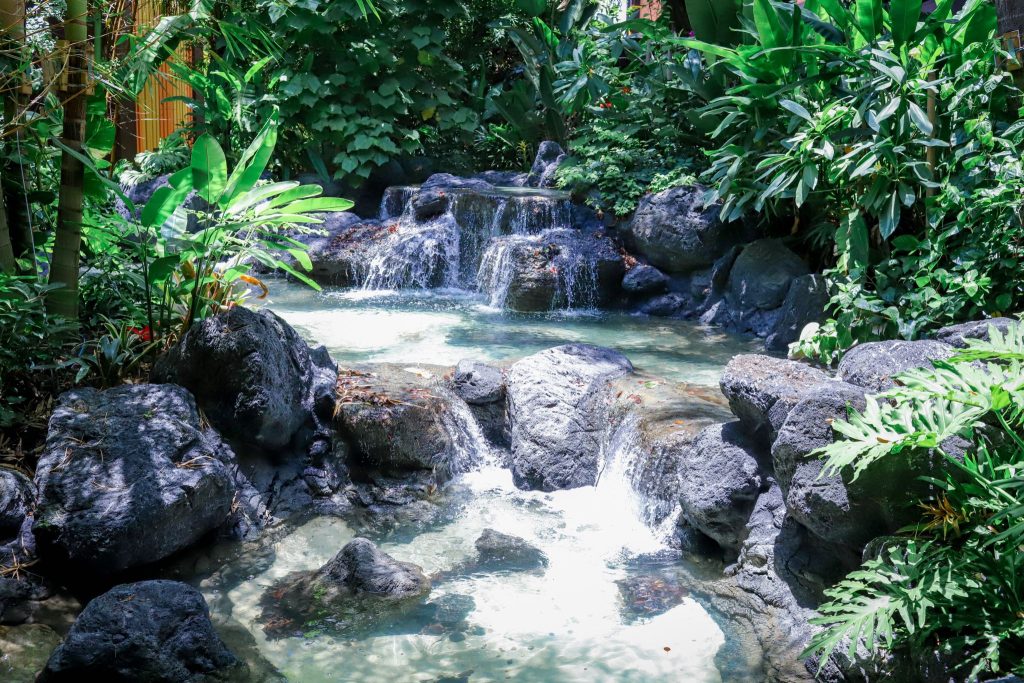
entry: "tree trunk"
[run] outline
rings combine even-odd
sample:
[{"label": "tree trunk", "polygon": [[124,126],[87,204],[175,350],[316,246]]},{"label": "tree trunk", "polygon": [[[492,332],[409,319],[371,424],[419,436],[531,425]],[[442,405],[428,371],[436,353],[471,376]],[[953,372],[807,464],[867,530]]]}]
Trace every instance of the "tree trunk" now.
[{"label": "tree trunk", "polygon": [[[84,177],[84,166],[78,159],[65,151],[61,160],[61,180],[54,248],[50,269],[50,283],[63,285],[48,294],[47,307],[50,312],[64,317],[73,322],[78,320],[78,288]],[[68,89],[64,96],[64,117],[62,141],[70,149],[82,154],[85,135],[86,101],[86,65],[85,52],[89,47],[86,21],[87,15],[87,0],[68,0],[64,34],[69,46],[68,73]]]},{"label": "tree trunk", "polygon": [[[0,49],[16,54],[21,54],[25,43],[25,22],[24,0],[0,0]],[[0,182],[0,272],[13,273],[16,267],[16,253],[12,238],[4,194],[4,183]],[[6,124],[10,126],[15,120],[19,112],[20,92],[21,79],[11,79],[10,89],[0,94],[0,105],[3,109]],[[0,176],[10,173],[12,169],[8,168],[0,172]]]},{"label": "tree trunk", "polygon": [[14,272],[16,265],[15,256],[8,229],[6,207],[2,190],[0,190],[0,272],[9,274]]},{"label": "tree trunk", "polygon": [[1024,33],[1024,0],[995,0],[998,17],[999,33],[1004,33],[1015,30],[1018,30]]}]

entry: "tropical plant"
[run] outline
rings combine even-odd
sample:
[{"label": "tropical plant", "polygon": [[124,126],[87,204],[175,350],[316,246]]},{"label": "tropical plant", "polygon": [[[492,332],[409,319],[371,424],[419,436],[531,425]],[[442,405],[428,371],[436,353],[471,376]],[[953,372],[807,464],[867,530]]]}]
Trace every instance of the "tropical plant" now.
[{"label": "tropical plant", "polygon": [[[983,674],[1024,673],[1024,518],[1024,390],[1024,325],[1014,324],[1003,334],[990,326],[988,340],[970,340],[948,360],[935,362],[932,368],[914,370],[898,375],[896,388],[868,399],[866,410],[832,423],[833,430],[843,438],[815,453],[825,459],[823,475],[839,474],[854,479],[880,459],[908,457],[913,451],[930,451],[946,462],[946,476],[921,478],[934,488],[934,497],[921,502],[922,522],[885,541],[878,555],[831,589],[815,623],[824,627],[811,641],[806,654],[819,654],[822,667],[835,648],[846,647],[853,659],[859,647],[925,653],[937,649],[973,679]],[[965,440],[970,443],[961,456],[947,446]]]},{"label": "tropical plant", "polygon": [[143,364],[160,345],[158,341],[153,341],[151,329],[147,326],[137,327],[130,322],[114,322],[106,319],[103,324],[106,332],[95,339],[91,339],[81,344],[70,358],[62,363],[62,367],[76,370],[74,380],[77,384],[88,378],[102,388],[117,386],[129,379],[140,375]]}]

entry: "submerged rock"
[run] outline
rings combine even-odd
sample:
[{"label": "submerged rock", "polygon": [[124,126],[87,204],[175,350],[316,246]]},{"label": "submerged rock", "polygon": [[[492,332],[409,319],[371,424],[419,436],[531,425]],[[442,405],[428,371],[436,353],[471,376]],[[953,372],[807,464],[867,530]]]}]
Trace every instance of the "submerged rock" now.
[{"label": "submerged rock", "polygon": [[953,355],[953,347],[942,342],[931,340],[910,341],[889,340],[860,344],[849,350],[840,362],[837,377],[843,381],[874,391],[883,391],[895,387],[894,376],[911,369],[931,366],[931,361],[945,359]]},{"label": "submerged rock", "polygon": [[684,455],[680,468],[682,511],[688,522],[728,550],[738,551],[746,535],[746,524],[756,500],[761,492],[763,476],[753,440],[746,435],[737,421],[725,424],[710,426],[701,431]]},{"label": "submerged rock", "polygon": [[541,550],[519,537],[505,534],[489,528],[484,530],[474,543],[477,554],[476,567],[482,570],[489,571],[498,571],[502,570],[517,571],[546,567],[548,563],[548,558]]},{"label": "submerged rock", "polygon": [[720,385],[734,415],[742,421],[745,427],[767,443],[771,443],[773,434],[781,425],[786,413],[804,393],[821,384],[831,381],[826,373],[806,364],[757,354],[742,354],[733,357],[723,372]]},{"label": "submerged rock", "polygon": [[64,393],[49,423],[47,441],[34,478],[39,497],[33,529],[41,558],[53,569],[75,579],[102,578],[160,560],[192,544],[224,522],[231,509],[236,486],[221,458],[225,457],[218,438],[203,431],[194,400],[187,390],[174,385],[129,385],[107,390],[82,389]]},{"label": "submerged rock", "polygon": [[584,344],[570,344],[545,350],[514,363],[508,374],[508,396],[511,427],[511,468],[516,486],[526,489],[553,490],[593,485],[597,479],[601,434],[606,422],[605,409],[608,396],[607,384],[609,380],[632,372],[632,366],[626,357],[616,351]]},{"label": "submerged rock", "polygon": [[242,307],[235,307],[195,324],[176,345],[156,362],[153,373],[155,381],[180,384],[190,390],[213,425],[240,444],[265,451],[277,451],[289,448],[305,451],[317,439],[328,439],[322,424],[330,418],[337,370],[323,346],[312,350],[292,327],[268,309],[258,312]]},{"label": "submerged rock", "polygon": [[38,679],[38,683],[75,682],[90,680],[120,682],[156,681],[170,683],[188,683],[223,678],[241,665],[213,629],[206,602],[196,589],[177,581],[144,581],[139,583],[119,585],[90,602],[76,620],[64,640],[53,653]]},{"label": "submerged rock", "polygon": [[263,609],[259,620],[267,634],[273,637],[322,628],[349,635],[377,632],[398,626],[413,613],[430,591],[431,582],[417,565],[400,561],[381,551],[370,541],[364,538],[357,538],[347,544],[332,560],[315,572],[298,572],[290,575],[268,590],[260,601]]},{"label": "submerged rock", "polygon": [[652,265],[671,273],[683,273],[710,266],[734,245],[742,241],[744,231],[735,225],[722,223],[718,217],[719,206],[704,207],[703,198],[705,188],[696,185],[674,188],[643,197],[626,231],[635,251],[645,256]]}]

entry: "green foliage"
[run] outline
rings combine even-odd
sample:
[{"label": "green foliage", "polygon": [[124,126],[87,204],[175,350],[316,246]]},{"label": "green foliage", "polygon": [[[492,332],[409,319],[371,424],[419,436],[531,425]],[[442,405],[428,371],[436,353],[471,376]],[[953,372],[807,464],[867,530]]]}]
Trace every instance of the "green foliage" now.
[{"label": "green foliage", "polygon": [[152,340],[152,333],[149,327],[136,327],[130,322],[115,322],[106,319],[103,324],[105,333],[80,345],[71,358],[64,362],[62,366],[76,371],[74,381],[79,383],[88,378],[101,388],[117,386],[129,379],[138,377],[143,364],[161,344]]},{"label": "green foliage", "polygon": [[[907,452],[924,449],[938,454],[948,464],[944,478],[925,478],[936,490],[934,498],[920,503],[926,515],[920,524],[886,543],[879,555],[826,592],[828,599],[815,622],[824,627],[811,641],[806,654],[819,654],[823,663],[836,648],[846,646],[853,657],[859,647],[926,652],[937,647],[972,678],[985,674],[1024,673],[1024,593],[1020,578],[1024,572],[1024,442],[1019,435],[1024,423],[1024,325],[1013,325],[1005,336],[990,327],[989,341],[969,340],[969,347],[932,368],[915,370],[899,375],[897,387],[869,400],[864,413],[852,412],[848,421],[837,420],[831,427],[843,438],[817,452],[826,459],[823,472],[854,478],[882,458],[904,457]],[[961,437],[972,443],[961,458],[944,451],[951,437]]]},{"label": "green foliage", "polygon": [[802,7],[765,0],[753,4],[753,21],[747,28],[754,43],[729,47],[687,40],[729,71],[735,85],[703,110],[703,116],[717,125],[713,134],[722,144],[710,152],[711,166],[703,178],[713,187],[707,199],[722,201],[722,217],[730,220],[752,212],[783,218],[792,217],[809,246],[834,263],[832,309],[837,319],[817,332],[833,339],[807,338],[796,353],[837,355],[856,342],[884,336],[911,338],[942,325],[1015,308],[1023,292],[1010,274],[1019,253],[1022,221],[1021,139],[1011,128],[1021,95],[994,58],[995,10],[989,2],[974,0],[953,18],[948,0],[922,19],[917,0],[893,1],[886,12],[881,0],[859,0],[850,10],[840,3],[807,3]]}]

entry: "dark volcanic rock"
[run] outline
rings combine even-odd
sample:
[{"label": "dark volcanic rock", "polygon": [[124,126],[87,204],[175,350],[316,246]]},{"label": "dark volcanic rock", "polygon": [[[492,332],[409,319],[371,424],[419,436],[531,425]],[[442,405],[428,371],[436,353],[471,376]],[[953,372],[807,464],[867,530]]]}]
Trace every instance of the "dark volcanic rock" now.
[{"label": "dark volcanic rock", "polygon": [[468,405],[471,412],[476,419],[486,437],[495,444],[508,445],[506,391],[504,374],[501,369],[475,361],[463,360],[455,368],[452,381],[453,389]]},{"label": "dark volcanic rock", "polygon": [[937,340],[957,348],[966,348],[968,339],[988,340],[990,327],[997,329],[1001,334],[1005,335],[1010,326],[1019,323],[1015,319],[1000,317],[944,327],[937,331],[935,336]]},{"label": "dark volcanic rock", "polygon": [[567,156],[561,146],[552,141],[544,141],[539,145],[537,154],[525,183],[529,187],[546,188],[555,186],[555,172]]},{"label": "dark volcanic rock", "polygon": [[32,483],[26,476],[17,471],[0,468],[0,543],[4,542],[17,537],[26,518],[31,512],[35,495]]},{"label": "dark volcanic rock", "polygon": [[744,354],[733,357],[723,372],[720,384],[722,392],[726,397],[733,412],[747,428],[770,443],[772,432],[778,429],[785,417],[785,411],[799,400],[800,396],[810,389],[831,380],[827,374],[806,364],[757,354]]},{"label": "dark volcanic rock", "polygon": [[494,189],[491,184],[483,180],[475,178],[462,178],[445,173],[439,173],[431,176],[420,187],[419,191],[412,199],[411,203],[414,214],[417,220],[427,220],[443,213],[448,209],[452,192],[469,191],[485,192]]},{"label": "dark volcanic rock", "polygon": [[722,223],[719,219],[717,206],[703,207],[704,188],[699,186],[673,188],[660,193],[647,195],[642,198],[627,231],[634,250],[645,256],[650,263],[663,270],[673,273],[683,273],[710,266],[734,245],[742,241],[744,231],[736,225]]},{"label": "dark volcanic rock", "polygon": [[341,373],[338,382],[338,405],[335,422],[340,432],[353,446],[352,460],[361,467],[388,475],[397,475],[417,471],[431,473],[442,481],[472,465],[481,446],[474,431],[475,426],[463,401],[436,376],[426,371],[415,372],[396,366],[382,364],[367,367],[369,371],[346,370]]},{"label": "dark volcanic rock", "polygon": [[338,225],[336,229],[332,226],[326,228],[328,232],[326,236],[310,241],[308,254],[312,265],[309,276],[318,283],[336,286],[352,286],[358,284],[366,269],[366,256],[376,243],[387,238],[390,224],[372,220],[353,222],[346,220]]},{"label": "dark volcanic rock", "polygon": [[119,585],[90,602],[76,620],[63,642],[53,653],[37,681],[43,683],[91,681],[185,683],[222,679],[241,665],[213,629],[205,600],[197,590],[183,583],[172,581],[144,581],[139,583]]},{"label": "dark volcanic rock", "polygon": [[33,530],[41,557],[53,568],[77,579],[103,578],[131,568],[155,562],[192,544],[225,521],[232,506],[235,485],[223,461],[223,448],[216,436],[204,434],[192,396],[182,387],[167,385],[130,385],[108,390],[82,389],[64,394],[49,423],[47,442],[35,474],[38,502]]},{"label": "dark volcanic rock", "polygon": [[755,451],[755,444],[743,431],[738,421],[725,424],[709,426],[702,430],[684,456],[681,465],[681,504],[684,516],[692,525],[727,549],[738,551],[746,535],[746,524],[755,501],[761,493],[763,477]]},{"label": "dark volcanic rock", "polygon": [[837,377],[846,382],[860,386],[872,391],[882,391],[895,387],[894,376],[911,369],[931,366],[931,360],[943,360],[953,355],[953,348],[947,344],[932,340],[910,341],[888,340],[861,344],[848,351],[841,361],[838,367]]},{"label": "dark volcanic rock", "polygon": [[668,287],[669,277],[653,266],[641,264],[635,266],[627,272],[622,282],[622,289],[631,294],[654,294],[662,292]]},{"label": "dark volcanic rock", "polygon": [[480,537],[474,542],[478,554],[476,566],[481,570],[492,571],[506,570],[511,571],[517,571],[528,570],[547,566],[548,560],[543,552],[523,539],[488,528],[484,530]]},{"label": "dark volcanic rock", "polygon": [[632,364],[621,354],[611,350],[583,344],[570,344],[545,350],[514,363],[508,374],[508,397],[511,428],[512,471],[517,487],[547,491],[591,485],[596,482],[600,449],[599,439],[605,424],[604,415],[608,380],[632,372]]},{"label": "dark volcanic rock", "polygon": [[259,619],[268,635],[275,637],[287,635],[296,628],[307,629],[321,623],[328,624],[331,630],[349,635],[370,633],[394,627],[419,606],[430,591],[431,582],[417,565],[399,561],[381,551],[370,541],[364,538],[357,538],[347,544],[333,559],[317,571],[293,573],[268,590],[261,601],[263,609]]},{"label": "dark volcanic rock", "polygon": [[795,278],[808,272],[807,265],[778,239],[762,239],[747,245],[736,259],[729,273],[727,298],[734,309],[742,314],[758,310],[770,310],[779,307],[783,302],[791,283]]},{"label": "dark volcanic rock", "polygon": [[769,351],[782,353],[786,351],[790,344],[798,340],[803,329],[808,324],[821,321],[825,316],[825,309],[829,300],[827,288],[824,278],[816,274],[810,274],[797,277],[792,280],[782,303],[778,320],[765,342],[765,346]]},{"label": "dark volcanic rock", "polygon": [[157,361],[152,375],[158,381],[179,384],[189,389],[213,425],[240,444],[266,451],[287,449],[306,450],[313,441],[327,439],[323,426],[333,411],[337,369],[323,347],[311,349],[291,326],[269,310],[257,312],[241,307],[235,307],[195,324],[179,343]]},{"label": "dark volcanic rock", "polygon": [[682,314],[688,306],[689,301],[682,295],[675,293],[669,293],[657,297],[644,304],[640,309],[643,314],[658,317],[670,317]]}]

